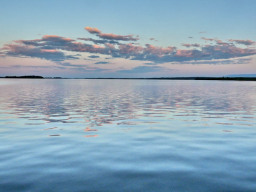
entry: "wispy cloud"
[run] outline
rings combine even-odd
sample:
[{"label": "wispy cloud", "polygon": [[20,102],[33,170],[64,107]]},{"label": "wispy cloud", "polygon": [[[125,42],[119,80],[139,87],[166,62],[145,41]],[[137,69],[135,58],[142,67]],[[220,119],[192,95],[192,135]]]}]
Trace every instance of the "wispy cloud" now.
[{"label": "wispy cloud", "polygon": [[97,63],[93,63],[96,64],[108,64],[110,62],[95,62]]},{"label": "wispy cloud", "polygon": [[189,48],[190,47],[200,47],[200,44],[196,43],[192,44],[185,43],[187,44],[181,44],[184,46]]},{"label": "wispy cloud", "polygon": [[206,41],[215,41],[217,39],[213,38],[210,38],[202,37],[200,38]]},{"label": "wispy cloud", "polygon": [[77,38],[78,40],[89,41],[90,41],[96,44],[104,44],[108,43],[113,44],[121,44],[119,42],[115,40],[111,40],[105,39],[104,40],[100,39],[86,38]]},{"label": "wispy cloud", "polygon": [[90,27],[85,27],[85,31],[86,29],[89,33],[94,34],[95,34],[99,37],[103,39],[114,40],[131,41],[136,41],[140,39],[138,37],[134,37],[134,35],[118,35],[111,33],[102,33],[99,29]]},{"label": "wispy cloud", "polygon": [[255,45],[256,43],[255,41],[249,40],[243,40],[231,39],[228,41],[234,42],[238,44],[247,45]]},{"label": "wispy cloud", "polygon": [[182,63],[184,64],[197,64],[195,65],[202,64],[209,64],[213,65],[222,64],[244,64],[248,63],[253,59],[249,58],[237,58],[233,59],[229,59],[213,60],[205,60],[195,61],[197,60],[193,61],[186,61]]},{"label": "wispy cloud", "polygon": [[121,70],[117,72],[124,73],[147,73],[158,72],[164,70],[166,71],[168,69],[164,68],[163,68],[159,66],[139,66],[132,69],[128,70]]},{"label": "wispy cloud", "polygon": [[256,45],[256,41],[250,40],[244,40],[234,39],[230,39],[226,42],[223,41],[216,38],[210,38],[202,37],[201,39],[205,40],[206,41],[212,41],[216,43],[216,44],[223,45],[233,44],[234,43],[248,46],[252,45]]},{"label": "wispy cloud", "polygon": [[150,38],[149,40],[154,41],[158,41],[158,40],[154,38]]},{"label": "wispy cloud", "polygon": [[91,55],[87,57],[91,58],[99,58],[99,56],[95,55]]}]

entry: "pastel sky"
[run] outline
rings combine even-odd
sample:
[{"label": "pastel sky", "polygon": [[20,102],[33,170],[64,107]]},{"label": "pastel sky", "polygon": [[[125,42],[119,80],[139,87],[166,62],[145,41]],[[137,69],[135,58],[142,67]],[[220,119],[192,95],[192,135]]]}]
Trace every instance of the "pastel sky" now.
[{"label": "pastel sky", "polygon": [[230,74],[251,74],[256,73],[256,0],[250,0],[153,0],[78,0],[74,1],[68,0],[43,0],[39,1],[31,0],[0,0],[0,76],[11,75],[34,75],[82,78],[87,77],[169,77],[192,76],[224,76]]}]

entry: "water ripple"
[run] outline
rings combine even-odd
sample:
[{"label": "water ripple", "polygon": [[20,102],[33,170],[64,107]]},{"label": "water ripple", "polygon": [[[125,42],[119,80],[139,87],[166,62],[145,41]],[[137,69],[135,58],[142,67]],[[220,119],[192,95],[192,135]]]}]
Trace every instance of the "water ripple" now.
[{"label": "water ripple", "polygon": [[74,192],[87,191],[155,191],[255,191],[256,170],[255,166],[256,158],[255,146],[256,102],[256,82],[187,81],[103,80],[26,80],[0,79],[0,189],[7,192],[42,191],[70,191]]}]

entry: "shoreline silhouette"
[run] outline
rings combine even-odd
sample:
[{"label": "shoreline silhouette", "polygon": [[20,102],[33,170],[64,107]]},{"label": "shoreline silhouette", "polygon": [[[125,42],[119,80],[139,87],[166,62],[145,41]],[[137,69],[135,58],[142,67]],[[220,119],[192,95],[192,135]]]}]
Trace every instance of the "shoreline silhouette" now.
[{"label": "shoreline silhouette", "polygon": [[11,78],[34,79],[116,79],[123,80],[121,79],[139,80],[224,80],[243,81],[256,81],[256,77],[161,77],[143,78],[112,78],[108,77],[100,78],[101,77],[95,78],[71,78],[53,77],[46,77],[34,75],[26,75],[24,76],[10,76],[0,77],[1,78]]}]

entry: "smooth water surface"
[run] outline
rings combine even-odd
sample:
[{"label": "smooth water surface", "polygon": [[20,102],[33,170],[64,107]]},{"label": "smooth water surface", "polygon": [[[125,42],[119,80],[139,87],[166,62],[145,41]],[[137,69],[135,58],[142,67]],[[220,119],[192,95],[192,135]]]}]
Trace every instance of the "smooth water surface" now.
[{"label": "smooth water surface", "polygon": [[202,191],[256,191],[256,82],[220,81],[130,80],[109,80],[17,79],[0,79],[0,192],[7,192],[110,192],[137,192]]}]

